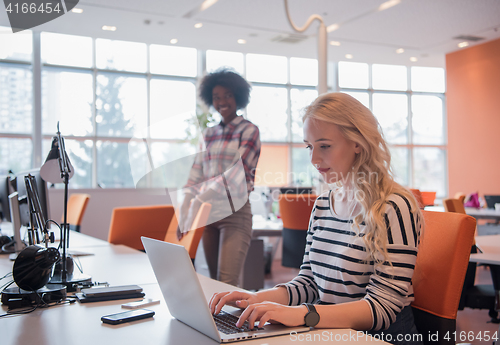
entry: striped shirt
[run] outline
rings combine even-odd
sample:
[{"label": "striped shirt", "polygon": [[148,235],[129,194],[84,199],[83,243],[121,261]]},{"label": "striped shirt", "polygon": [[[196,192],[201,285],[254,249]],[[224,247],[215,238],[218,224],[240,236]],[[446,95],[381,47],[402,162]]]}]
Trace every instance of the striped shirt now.
[{"label": "striped shirt", "polygon": [[221,123],[213,127],[207,128],[203,133],[206,149],[202,149],[196,157],[189,175],[188,181],[185,187],[188,193],[196,195],[210,188],[222,195],[226,195],[226,189],[232,196],[248,194],[253,190],[256,166],[260,155],[261,145],[258,127],[241,116],[237,116],[228,124]]},{"label": "striped shirt", "polygon": [[392,195],[388,198],[384,216],[387,227],[387,242],[388,258],[392,266],[388,262],[375,266],[372,258],[368,258],[362,237],[367,229],[363,222],[360,226],[359,236],[351,227],[353,222],[349,217],[341,218],[334,214],[331,203],[331,191],[323,194],[317,199],[311,215],[303,263],[298,276],[288,283],[277,285],[287,287],[289,298],[289,305],[297,305],[304,303],[337,304],[365,299],[371,308],[373,319],[372,330],[387,329],[395,320],[398,313],[414,299],[413,290],[411,281],[416,261],[421,222],[410,211],[409,200],[399,195]]}]

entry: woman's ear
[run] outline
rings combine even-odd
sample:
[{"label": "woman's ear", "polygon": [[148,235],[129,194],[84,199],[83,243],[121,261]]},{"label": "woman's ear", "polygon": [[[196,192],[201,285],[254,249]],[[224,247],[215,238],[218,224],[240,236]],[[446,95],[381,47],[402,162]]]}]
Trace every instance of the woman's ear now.
[{"label": "woman's ear", "polygon": [[355,144],[354,150],[356,154],[359,154],[361,151],[361,147],[359,143],[355,142],[354,144]]}]

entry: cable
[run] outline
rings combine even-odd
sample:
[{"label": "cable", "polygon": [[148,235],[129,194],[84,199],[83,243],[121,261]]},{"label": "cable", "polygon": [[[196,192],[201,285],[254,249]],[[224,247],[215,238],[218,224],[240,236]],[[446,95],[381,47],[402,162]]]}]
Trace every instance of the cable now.
[{"label": "cable", "polygon": [[0,287],[1,290],[2,288],[2,291],[7,288],[14,283],[14,280],[13,280],[9,281],[10,282],[4,284],[4,285]]},{"label": "cable", "polygon": [[78,269],[80,272],[81,273],[83,274],[83,269],[80,261],[78,257],[74,257],[70,255],[70,256],[73,260],[74,264]]},{"label": "cable", "polygon": [[63,238],[63,231],[60,225],[60,224],[55,221],[51,219],[49,219],[45,222],[44,226],[46,230],[48,224],[51,223],[53,223],[59,228],[60,232],[60,240],[59,244],[58,249],[61,249],[61,242]]},{"label": "cable", "polygon": [[2,277],[0,277],[0,281],[8,277],[9,276],[10,276],[14,273],[10,272],[6,274]]},{"label": "cable", "polygon": [[13,310],[9,310],[4,314],[2,314],[1,313],[0,318],[7,317],[11,317],[15,316],[28,314],[34,311],[38,308],[38,305],[36,305],[34,306],[20,310],[12,311]]},{"label": "cable", "polygon": [[288,7],[288,1],[284,0],[286,14],[290,24],[295,31],[301,32],[305,31],[310,25],[313,21],[317,19],[318,20],[322,23],[324,23],[323,18],[320,16],[316,14],[310,16],[306,22],[303,27],[297,27],[293,22],[290,15]]}]

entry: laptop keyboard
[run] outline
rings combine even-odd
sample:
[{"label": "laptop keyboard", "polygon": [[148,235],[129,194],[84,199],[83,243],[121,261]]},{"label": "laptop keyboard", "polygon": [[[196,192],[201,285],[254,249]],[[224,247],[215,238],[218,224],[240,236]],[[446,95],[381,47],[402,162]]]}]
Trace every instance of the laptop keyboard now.
[{"label": "laptop keyboard", "polygon": [[225,334],[232,334],[244,332],[248,332],[258,330],[262,330],[263,328],[254,327],[254,328],[250,330],[248,322],[246,320],[241,328],[236,327],[236,322],[238,321],[238,317],[234,315],[222,311],[217,315],[213,315],[214,320],[219,331]]}]

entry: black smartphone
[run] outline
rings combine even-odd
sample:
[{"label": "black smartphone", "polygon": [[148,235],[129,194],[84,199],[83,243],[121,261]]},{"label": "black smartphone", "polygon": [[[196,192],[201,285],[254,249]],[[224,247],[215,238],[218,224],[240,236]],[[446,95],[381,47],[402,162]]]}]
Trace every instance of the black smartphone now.
[{"label": "black smartphone", "polygon": [[101,317],[101,321],[104,323],[111,324],[115,325],[127,322],[134,321],[154,316],[156,312],[149,310],[144,309],[135,310],[108,315]]}]

